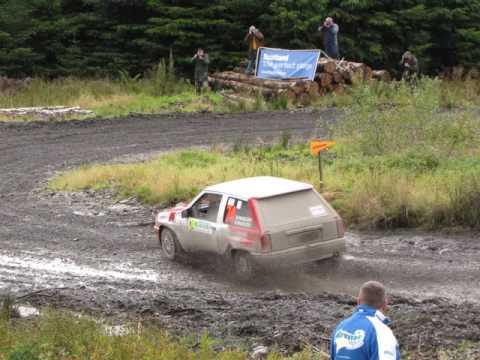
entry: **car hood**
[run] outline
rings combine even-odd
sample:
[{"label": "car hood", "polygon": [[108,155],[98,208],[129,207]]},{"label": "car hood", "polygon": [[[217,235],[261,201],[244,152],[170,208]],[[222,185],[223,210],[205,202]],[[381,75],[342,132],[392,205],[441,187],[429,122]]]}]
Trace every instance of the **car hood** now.
[{"label": "car hood", "polygon": [[174,207],[162,210],[158,212],[156,218],[156,222],[160,222],[169,221],[175,214],[175,216],[180,213],[187,208],[188,204],[186,203],[180,203],[174,206]]}]

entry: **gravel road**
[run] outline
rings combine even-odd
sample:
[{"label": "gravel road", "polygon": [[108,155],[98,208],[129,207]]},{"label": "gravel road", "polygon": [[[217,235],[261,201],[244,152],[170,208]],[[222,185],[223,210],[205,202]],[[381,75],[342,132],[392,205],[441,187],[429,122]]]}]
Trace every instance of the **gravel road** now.
[{"label": "gravel road", "polygon": [[358,286],[368,278],[384,281],[394,296],[390,314],[395,321],[394,326],[404,348],[419,348],[427,353],[435,348],[456,346],[463,340],[480,342],[480,240],[477,234],[448,236],[407,231],[387,234],[348,234],[348,251],[339,269],[333,270],[317,266],[302,266],[262,275],[252,284],[239,284],[229,276],[229,267],[217,259],[201,256],[182,263],[171,263],[163,258],[150,226],[141,226],[151,220],[150,210],[140,206],[133,199],[119,203],[110,193],[51,193],[45,190],[47,180],[56,172],[87,163],[141,158],[170,149],[188,146],[270,142],[287,132],[296,140],[327,136],[326,125],[338,116],[333,110],[318,111],[258,113],[225,115],[202,114],[145,116],[132,116],[123,119],[17,124],[0,123],[0,294],[11,293],[20,296],[31,293],[24,301],[39,306],[46,305],[103,315],[115,322],[137,319],[152,320],[180,335],[205,329],[231,345],[276,344],[286,351],[295,351],[305,341],[321,346],[327,346],[325,339],[337,321],[351,311]]}]

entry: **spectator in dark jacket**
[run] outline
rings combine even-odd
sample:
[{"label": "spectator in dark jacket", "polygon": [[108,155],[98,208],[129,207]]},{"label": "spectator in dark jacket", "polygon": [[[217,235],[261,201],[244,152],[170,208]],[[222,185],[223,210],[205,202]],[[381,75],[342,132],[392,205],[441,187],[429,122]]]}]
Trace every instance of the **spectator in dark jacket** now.
[{"label": "spectator in dark jacket", "polygon": [[255,66],[256,62],[258,48],[263,46],[264,35],[256,28],[252,25],[249,30],[245,37],[244,41],[248,44],[248,63],[246,73],[250,75],[254,73]]},{"label": "spectator in dark jacket", "polygon": [[323,38],[324,50],[331,58],[338,59],[339,57],[338,38],[339,26],[335,23],[331,17],[327,17],[325,20],[323,25],[317,29],[322,33]]},{"label": "spectator in dark jacket", "polygon": [[197,93],[201,93],[203,89],[208,86],[208,66],[210,62],[208,54],[205,53],[203,49],[199,48],[196,54],[192,57],[192,61],[194,61],[195,65],[195,88]]},{"label": "spectator in dark jacket", "polygon": [[418,61],[416,57],[410,51],[406,51],[402,56],[400,63],[400,65],[402,68],[402,80],[403,80],[415,86],[417,79],[419,71]]}]

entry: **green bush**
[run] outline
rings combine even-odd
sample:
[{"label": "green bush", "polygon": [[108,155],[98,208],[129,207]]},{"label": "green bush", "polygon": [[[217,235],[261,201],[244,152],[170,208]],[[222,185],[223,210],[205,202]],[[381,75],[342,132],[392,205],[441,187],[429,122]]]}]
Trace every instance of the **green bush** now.
[{"label": "green bush", "polygon": [[26,343],[28,344],[21,344],[16,347],[10,354],[8,358],[8,360],[40,360],[40,358],[38,354],[38,350],[35,345]]}]

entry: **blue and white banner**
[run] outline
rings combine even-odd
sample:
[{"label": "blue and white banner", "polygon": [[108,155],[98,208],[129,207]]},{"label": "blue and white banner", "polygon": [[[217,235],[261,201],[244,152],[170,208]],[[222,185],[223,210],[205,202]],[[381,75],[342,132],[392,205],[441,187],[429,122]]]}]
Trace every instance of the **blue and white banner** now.
[{"label": "blue and white banner", "polygon": [[318,61],[320,54],[320,50],[290,50],[266,48],[260,48],[258,51],[256,77],[264,79],[301,79],[314,80]]}]

